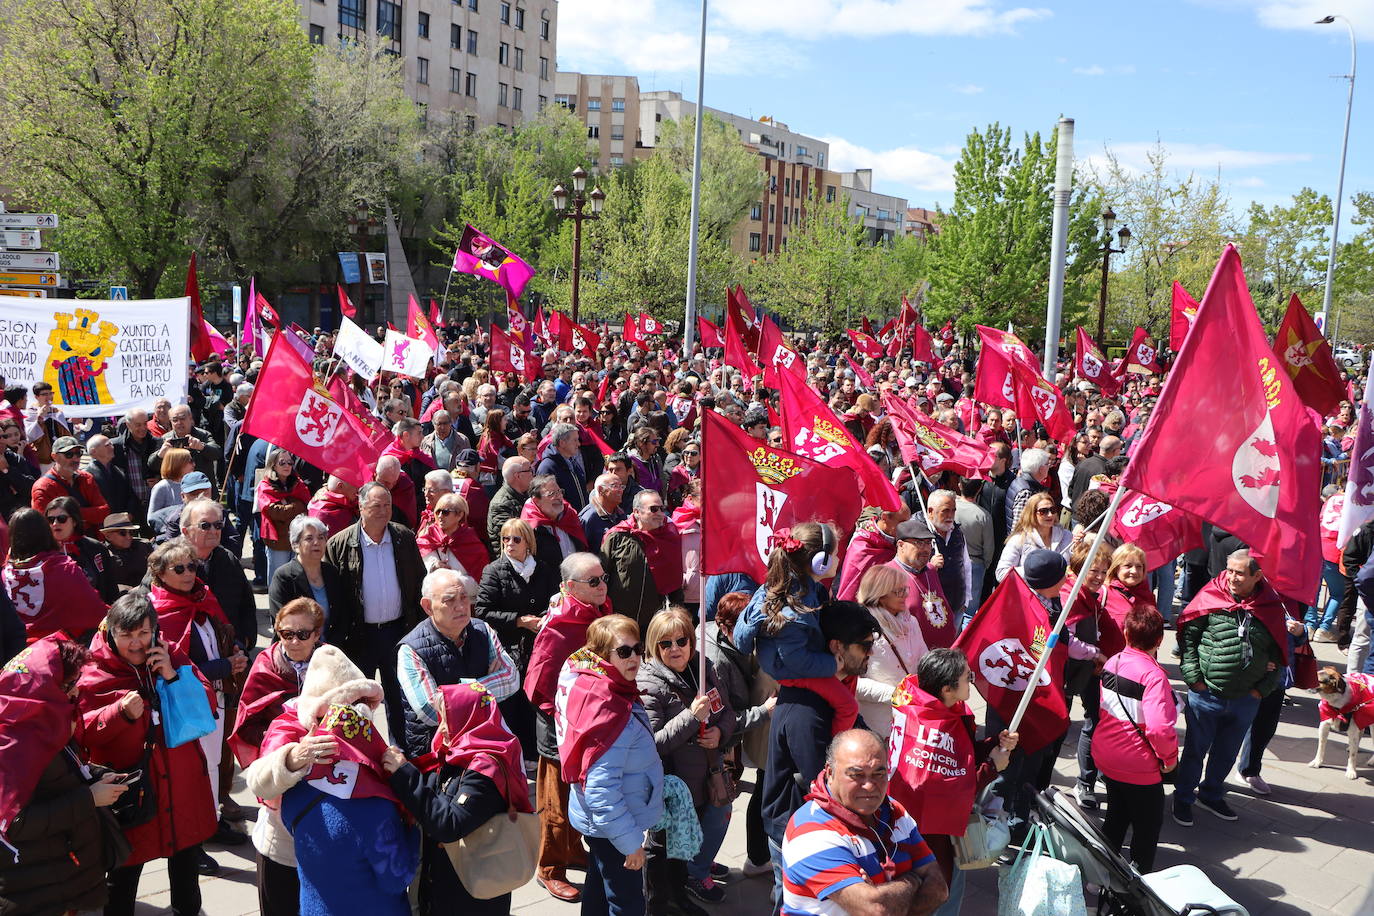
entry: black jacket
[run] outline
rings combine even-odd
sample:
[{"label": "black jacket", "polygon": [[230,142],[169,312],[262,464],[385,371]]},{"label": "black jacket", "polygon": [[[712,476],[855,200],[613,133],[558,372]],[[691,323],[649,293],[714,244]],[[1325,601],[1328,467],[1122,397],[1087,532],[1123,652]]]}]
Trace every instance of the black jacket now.
[{"label": "black jacket", "polygon": [[257,615],[255,599],[251,584],[235,554],[222,545],[216,547],[204,563],[204,580],[216,598],[234,630],[236,642],[243,647],[252,647],[257,643]]},{"label": "black jacket", "polygon": [[781,845],[790,816],[804,803],[812,782],[824,767],[826,749],[832,738],[833,708],[815,692],[799,687],[781,686],[772,715],[767,764],[764,773],[761,801],[764,829],[769,838]]},{"label": "black jacket", "polygon": [[[358,635],[364,618],[362,593],[363,561],[360,543],[362,527],[361,521],[352,525],[330,538],[326,547],[325,561],[338,570],[343,586],[343,595],[338,610],[331,606],[330,618],[333,643],[347,650],[349,642]],[[418,624],[423,615],[420,605],[420,590],[426,571],[412,531],[399,523],[389,522],[388,527],[391,536],[395,570],[401,594],[401,618],[408,631]]]},{"label": "black jacket", "polygon": [[494,630],[523,676],[532,648],[535,632],[518,626],[518,618],[523,615],[544,616],[547,612],[550,598],[559,591],[560,579],[557,568],[537,559],[535,568],[527,582],[515,569],[507,557],[503,556],[487,565],[483,572],[477,599],[474,606],[474,615],[483,620]]},{"label": "black jacket", "polygon": [[[159,447],[158,439],[148,432],[142,440],[134,439],[127,429],[111,440],[115,450],[114,462],[129,473],[132,465],[144,474],[144,480],[160,478],[160,459],[155,462],[151,459]],[[134,458],[132,462],[128,459],[131,452]]]},{"label": "black jacket", "polygon": [[74,553],[69,555],[81,568],[91,585],[100,595],[107,605],[113,603],[119,596],[117,569],[117,563],[104,543],[90,537],[83,536],[76,539]]},{"label": "black jacket", "polygon": [[[293,559],[277,569],[269,585],[268,598],[270,616],[274,620],[281,607],[296,598],[308,598],[315,601],[315,595],[305,571],[298,559]],[[322,561],[321,570],[328,607],[325,608],[326,622],[324,637],[327,641],[333,641],[333,635],[329,625],[336,609],[342,607],[347,601],[343,579],[336,568],[327,561]]]},{"label": "black jacket", "polygon": [[[189,435],[201,440],[205,445],[201,450],[190,450],[195,470],[201,471],[211,480],[213,497],[218,498],[223,454],[219,445],[208,430],[200,427],[193,427]],[[170,430],[158,439],[147,460],[148,477],[161,478],[161,458],[156,453],[164,443],[180,442],[174,431]]]},{"label": "black jacket", "polygon": [[500,554],[500,530],[503,524],[511,518],[518,518],[528,495],[519,493],[504,482],[490,501],[487,518],[487,537],[495,556]]},{"label": "black jacket", "polygon": [[107,465],[97,461],[92,461],[88,469],[105,499],[111,513],[129,513],[136,522],[143,522],[144,508],[141,502],[136,498],[126,473],[116,460]]}]

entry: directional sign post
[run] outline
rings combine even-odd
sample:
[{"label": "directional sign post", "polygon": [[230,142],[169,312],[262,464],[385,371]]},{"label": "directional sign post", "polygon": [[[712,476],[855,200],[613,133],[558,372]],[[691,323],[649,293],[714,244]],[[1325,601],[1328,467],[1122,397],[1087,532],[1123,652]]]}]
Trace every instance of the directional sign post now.
[{"label": "directional sign post", "polygon": [[55,271],[60,269],[60,256],[57,252],[37,251],[0,251],[0,270],[15,270]]},{"label": "directional sign post", "polygon": [[25,229],[56,229],[60,223],[57,214],[43,213],[22,213],[0,212],[0,229],[10,230]]},{"label": "directional sign post", "polygon": [[36,230],[0,230],[0,249],[20,249],[35,250],[41,248],[40,232]]},{"label": "directional sign post", "polygon": [[32,286],[39,287],[56,287],[60,285],[62,277],[58,274],[38,273],[22,273],[0,270],[0,285]]}]

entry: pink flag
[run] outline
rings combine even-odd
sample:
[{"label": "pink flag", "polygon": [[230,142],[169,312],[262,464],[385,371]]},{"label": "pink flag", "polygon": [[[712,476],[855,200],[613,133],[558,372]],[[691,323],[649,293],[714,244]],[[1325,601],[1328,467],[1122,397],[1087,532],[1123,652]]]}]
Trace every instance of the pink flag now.
[{"label": "pink flag", "polygon": [[231,345],[227,339],[221,334],[206,320],[202,317],[201,321],[204,331],[209,336],[211,350],[217,355],[222,355],[230,349]]},{"label": "pink flag", "polygon": [[421,308],[414,294],[410,294],[408,303],[407,336],[424,342],[436,353],[440,352],[441,348],[438,337],[430,320]]},{"label": "pink flag", "polygon": [[1248,543],[1275,589],[1290,597],[1309,602],[1316,593],[1322,565],[1320,531],[1320,437],[1287,375],[1277,361],[1256,315],[1236,248],[1228,244],[1210,282],[1195,323],[1173,367],[1143,435],[1138,439],[1121,484],[1208,520]]},{"label": "pink flag", "polygon": [[1333,416],[1347,395],[1348,382],[1344,369],[1337,364],[1330,346],[1296,294],[1292,294],[1286,313],[1276,332],[1273,349],[1280,363],[1287,372],[1303,402],[1323,416]]},{"label": "pink flag", "polygon": [[870,391],[876,390],[876,384],[872,375],[858,362],[846,357],[846,361],[852,371],[854,372],[856,379],[860,386]]},{"label": "pink flag", "polygon": [[975,326],[980,339],[980,348],[975,381],[975,399],[995,406],[1016,408],[1015,380],[1012,369],[1013,363],[1019,363],[1038,373],[1039,369],[1032,352],[1018,337],[1010,332],[983,326]]},{"label": "pink flag", "polygon": [[[1147,495],[1133,492],[1124,498],[1108,532],[1125,542],[1134,543],[1146,552],[1146,569],[1154,570],[1185,552],[1202,546],[1202,519]],[[1115,492],[1116,484],[1108,482],[1100,487],[1108,496]]]},{"label": "pink flag", "polygon": [[1172,288],[1171,320],[1170,329],[1170,349],[1177,353],[1182,347],[1188,333],[1196,318],[1198,304],[1179,282],[1175,281]]},{"label": "pink flag", "polygon": [[518,298],[534,274],[533,268],[521,258],[500,247],[492,240],[468,223],[461,237],[454,259],[452,270],[486,278],[505,288],[510,294]]}]

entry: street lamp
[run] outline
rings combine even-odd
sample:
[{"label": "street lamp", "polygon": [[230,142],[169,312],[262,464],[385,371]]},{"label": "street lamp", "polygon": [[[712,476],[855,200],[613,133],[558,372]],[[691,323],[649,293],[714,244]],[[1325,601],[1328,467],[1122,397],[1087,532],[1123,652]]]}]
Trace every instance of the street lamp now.
[{"label": "street lamp", "polygon": [[1122,226],[1116,234],[1121,248],[1112,248],[1112,232],[1115,225],[1116,215],[1109,206],[1101,216],[1105,229],[1105,236],[1102,252],[1103,256],[1097,330],[1097,341],[1100,346],[1105,346],[1104,334],[1105,328],[1105,314],[1107,299],[1110,255],[1124,252],[1131,238],[1131,233],[1128,227]]},{"label": "street lamp", "polygon": [[[599,218],[604,204],[605,194],[597,186],[589,195],[585,195],[587,172],[579,166],[572,173],[573,194],[570,202],[568,192],[561,183],[555,187],[552,193],[553,206],[558,216],[574,220],[574,244],[572,274],[571,319],[574,323],[578,322],[582,222]],[[590,213],[584,210],[590,201]],[[571,201],[572,208],[567,207]]]},{"label": "street lamp", "polygon": [[1328,325],[1330,313],[1337,247],[1340,212],[1343,194],[1343,186],[1356,72],[1356,40],[1352,25],[1344,15],[1329,15],[1317,20],[1315,24],[1332,24],[1338,19],[1344,23],[1349,33],[1351,52],[1350,74],[1339,77],[1348,80],[1348,91],[1337,192],[1335,197],[1328,264],[1321,316],[1321,329],[1323,334],[1329,336]]}]

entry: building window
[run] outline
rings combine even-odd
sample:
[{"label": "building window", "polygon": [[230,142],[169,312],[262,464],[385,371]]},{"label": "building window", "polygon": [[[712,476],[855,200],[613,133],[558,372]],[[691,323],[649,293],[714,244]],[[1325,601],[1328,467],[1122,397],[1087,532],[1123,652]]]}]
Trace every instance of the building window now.
[{"label": "building window", "polygon": [[836,195],[836,188],[832,185],[827,185],[826,190],[826,202],[834,202]]},{"label": "building window", "polygon": [[478,0],[468,0],[468,7],[470,10],[475,12],[479,10],[479,4]]},{"label": "building window", "polygon": [[325,40],[324,26],[311,24],[309,32],[309,40],[311,44],[323,45]]},{"label": "building window", "polygon": [[515,14],[514,27],[518,30],[523,30],[525,22],[525,9],[518,7],[515,10]]},{"label": "building window", "polygon": [[749,252],[759,252],[761,249],[761,237],[760,233],[749,233]]},{"label": "building window", "polygon": [[623,125],[613,125],[611,129],[611,140],[624,140],[624,129]]},{"label": "building window", "polygon": [[792,208],[793,219],[793,223],[799,223],[799,211],[797,207]]},{"label": "building window", "polygon": [[428,39],[430,36],[430,15],[425,12],[419,12],[417,20],[417,29],[418,37]]},{"label": "building window", "polygon": [[539,78],[542,80],[549,80],[549,61],[547,57],[540,57],[539,70]]},{"label": "building window", "polygon": [[467,35],[467,45],[466,50],[468,54],[478,55],[478,33],[469,28]]},{"label": "building window", "polygon": [[416,57],[417,67],[416,76],[418,84],[428,84],[429,80],[429,62],[428,58]]},{"label": "building window", "polygon": [[804,157],[808,156],[808,151],[807,147],[800,145],[795,146],[795,152],[798,157]]},{"label": "building window", "polygon": [[512,95],[512,108],[518,111],[523,109],[523,90],[519,87],[514,87]]},{"label": "building window", "polygon": [[750,215],[750,219],[756,221],[761,220],[762,210],[762,205],[760,202],[756,202],[751,206]]},{"label": "building window", "polygon": [[498,100],[498,106],[503,107],[508,107],[508,96],[509,88],[507,84],[503,83],[499,83]]},{"label": "building window", "polygon": [[624,160],[622,156],[612,155],[610,158],[610,164],[612,168],[616,167],[623,166]]},{"label": "building window", "polygon": [[599,139],[599,126],[595,125],[588,126],[588,132],[587,134],[589,139]]},{"label": "building window", "polygon": [[591,98],[587,100],[587,111],[601,111],[601,100],[598,98]]},{"label": "building window", "polygon": [[498,64],[504,66],[509,66],[510,50],[510,45],[504,42],[500,42],[498,50]]},{"label": "building window", "polygon": [[774,251],[775,247],[774,242],[775,238],[773,234],[769,234],[767,241],[767,251],[770,253]]},{"label": "building window", "polygon": [[784,196],[791,196],[791,178],[784,178]]},{"label": "building window", "polygon": [[461,27],[455,23],[450,26],[450,47],[456,50],[461,50],[462,45],[461,38]]},{"label": "building window", "polygon": [[817,152],[817,167],[822,169],[825,165],[825,152]]},{"label": "building window", "polygon": [[769,204],[769,210],[768,221],[771,223],[775,222],[776,216],[776,204]]},{"label": "building window", "polygon": [[477,118],[473,115],[465,115],[465,130],[470,133],[476,130],[477,124]]},{"label": "building window", "polygon": [[366,0],[340,0],[339,7],[339,23],[341,27],[346,27],[365,30],[367,26]]},{"label": "building window", "polygon": [[776,176],[770,175],[768,188],[771,193],[776,193],[778,188],[778,184]]},{"label": "building window", "polygon": [[459,93],[462,91],[461,70],[457,68],[450,68],[450,92],[455,93]]},{"label": "building window", "polygon": [[514,53],[514,59],[513,66],[516,71],[523,71],[523,49],[516,47],[513,49]]},{"label": "building window", "polygon": [[548,103],[548,97],[544,95],[538,95],[538,110],[543,111],[547,107]]},{"label": "building window", "polygon": [[377,7],[377,33],[398,41],[400,36],[401,12],[400,5],[389,0],[378,0]]},{"label": "building window", "polygon": [[880,208],[877,212],[877,218],[880,220],[888,220],[892,217],[889,211]]},{"label": "building window", "polygon": [[541,40],[549,40],[550,36],[550,22],[546,15],[541,14],[540,27],[540,36]]},{"label": "building window", "polygon": [[571,96],[564,94],[559,94],[554,96],[554,104],[567,109],[572,109],[574,106]]},{"label": "building window", "polygon": [[476,97],[477,93],[477,77],[475,73],[468,72],[465,76],[465,95],[469,97]]},{"label": "building window", "polygon": [[623,112],[625,109],[625,102],[624,98],[613,98],[611,111],[616,112]]},{"label": "building window", "polygon": [[783,223],[785,226],[790,224],[789,214],[790,214],[789,208],[784,206],[782,209]]},{"label": "building window", "polygon": [[510,24],[511,18],[511,6],[509,2],[500,2],[500,22],[503,24]]}]

